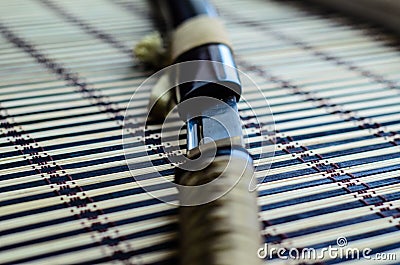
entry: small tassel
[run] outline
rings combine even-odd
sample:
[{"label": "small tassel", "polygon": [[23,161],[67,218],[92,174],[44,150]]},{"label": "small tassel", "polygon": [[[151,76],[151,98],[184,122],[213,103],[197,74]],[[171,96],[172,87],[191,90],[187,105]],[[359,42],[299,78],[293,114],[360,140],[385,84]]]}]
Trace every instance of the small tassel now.
[{"label": "small tassel", "polygon": [[135,46],[133,50],[134,55],[140,62],[153,68],[159,69],[167,65],[168,60],[167,51],[163,45],[163,41],[158,31],[147,35],[138,42]]}]

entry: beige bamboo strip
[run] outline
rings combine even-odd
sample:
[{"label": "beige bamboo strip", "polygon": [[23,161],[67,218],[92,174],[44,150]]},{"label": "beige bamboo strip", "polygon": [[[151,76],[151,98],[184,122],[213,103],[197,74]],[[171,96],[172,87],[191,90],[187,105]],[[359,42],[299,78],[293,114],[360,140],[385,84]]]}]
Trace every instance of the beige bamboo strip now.
[{"label": "beige bamboo strip", "polygon": [[[0,222],[2,225],[2,229],[6,230],[24,226],[33,223],[39,223],[48,220],[49,216],[62,218],[63,217],[70,216],[70,212],[69,209],[60,209],[42,213],[38,213],[27,216],[22,217],[15,219],[6,220]],[[115,198],[103,201],[99,201],[95,203],[88,204],[88,208],[92,211],[96,211],[96,208],[105,209],[111,208],[117,206],[115,205],[121,206],[129,204],[133,202],[138,202],[147,200],[151,198],[149,195],[142,193],[140,194],[127,196],[119,198]],[[171,206],[160,203],[153,205],[147,206],[143,206],[139,208],[129,209],[128,212],[139,212],[143,211],[143,214],[154,211],[155,212],[161,208],[165,207],[169,208]],[[75,206],[71,207],[80,210]],[[98,207],[94,207],[95,204]]]},{"label": "beige bamboo strip", "polygon": [[[40,238],[57,234],[64,233],[76,230],[77,227],[79,227],[79,220],[76,220],[72,222],[66,222],[32,230],[30,230],[2,237],[2,244],[7,245],[22,243],[30,240],[34,240]],[[159,226],[167,225],[176,222],[176,217],[160,217],[149,220],[136,222],[137,223],[133,224],[118,226],[118,230],[121,234],[125,233],[128,234],[141,232],[150,229],[155,228]],[[128,218],[133,216],[125,216],[120,213],[117,215],[109,216],[110,220],[114,222],[123,219]],[[98,221],[103,222],[108,222],[101,214]],[[78,235],[71,237],[80,237]],[[72,247],[75,244],[71,244]]]},{"label": "beige bamboo strip", "polygon": [[[40,243],[35,246],[20,248],[14,250],[3,257],[1,257],[4,262],[11,262],[22,257],[30,257],[36,255],[48,253],[51,251],[55,251],[64,249],[73,246],[79,246],[85,244],[91,243],[92,239],[88,234],[83,234],[77,237],[65,238],[61,240],[54,240]],[[172,240],[175,234],[169,233],[162,234],[164,235],[150,236],[136,239],[132,240],[127,240],[127,243],[135,245],[135,249],[140,249],[158,243],[166,242]],[[109,255],[112,253],[108,253],[108,257]],[[75,255],[78,253],[74,253]]]},{"label": "beige bamboo strip", "polygon": [[[263,232],[264,234],[273,235],[277,235],[285,233],[289,233],[297,231],[314,227],[342,221],[364,216],[379,212],[379,210],[371,210],[371,206],[362,207],[334,212],[320,215],[303,219],[293,221],[282,224],[269,226]],[[400,206],[400,200],[396,200],[398,201],[385,202],[378,208],[382,208],[389,207],[389,209],[394,209]]]},{"label": "beige bamboo strip", "polygon": [[[89,161],[93,159],[84,159],[81,157],[77,159],[75,159],[73,158],[65,160],[60,160],[61,165],[62,164],[66,163],[66,164],[75,162],[80,161]],[[91,157],[94,159],[99,158],[103,157],[101,156],[108,157],[113,154],[111,153],[108,153],[104,154],[96,154],[89,156],[85,156],[89,158]],[[14,180],[10,181],[9,181],[11,185],[14,184],[16,184]],[[18,167],[20,168],[16,168],[15,170],[22,170],[24,168]],[[115,154],[118,154],[118,151],[114,151]],[[26,166],[27,169],[30,169],[30,166]],[[5,173],[7,173],[7,169],[6,171],[2,171]],[[143,160],[144,162],[145,160],[146,162],[147,158]],[[134,162],[138,162],[140,161],[136,161]],[[155,157],[157,156],[152,156]],[[106,166],[101,166],[104,167]],[[73,172],[76,173],[78,172]],[[135,149],[137,149],[136,147]],[[14,170],[13,171],[10,172],[13,172]],[[117,141],[116,142],[117,144]]]},{"label": "beige bamboo strip", "polygon": [[[301,213],[325,208],[342,204],[358,200],[354,198],[353,194],[346,194],[340,195],[335,197],[335,200],[332,200],[332,198],[327,198],[321,199],[317,201],[314,201],[287,206],[269,210],[268,211],[264,211],[260,213],[261,218],[268,220],[272,216],[275,218],[281,218],[290,215],[300,214]],[[258,200],[260,206],[267,203],[267,200],[262,197]]]},{"label": "beige bamboo strip", "polygon": [[[353,236],[378,230],[396,226],[399,222],[393,223],[389,222],[394,219],[392,217],[388,217],[370,221],[362,222],[351,225],[346,226],[314,233],[312,233],[302,236],[295,237],[288,239],[283,239],[280,245],[288,248],[293,247],[299,248],[329,241],[335,241],[338,237],[338,235],[343,235],[347,237]],[[389,243],[390,238],[384,243]],[[396,241],[392,242],[396,244]]]}]

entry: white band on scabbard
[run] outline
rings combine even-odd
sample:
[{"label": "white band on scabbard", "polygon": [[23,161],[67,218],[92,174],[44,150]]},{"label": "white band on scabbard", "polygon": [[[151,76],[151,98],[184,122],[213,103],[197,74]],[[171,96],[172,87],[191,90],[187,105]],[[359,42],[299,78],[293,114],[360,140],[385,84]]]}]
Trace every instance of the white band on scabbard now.
[{"label": "white band on scabbard", "polygon": [[228,37],[228,35],[223,23],[220,19],[203,15],[201,15],[192,18],[186,21],[177,28],[173,33],[171,40],[171,58],[173,62],[177,57],[193,48],[206,44],[217,43],[225,44],[231,48],[231,43]]},{"label": "white band on scabbard", "polygon": [[[168,51],[163,49],[161,37],[158,33],[152,33],[141,40],[134,48],[134,54],[140,61],[159,68],[165,66],[166,62],[172,63],[182,54],[196,47],[207,44],[224,44],[231,48],[231,44],[226,30],[221,20],[217,18],[204,15],[200,15],[187,20],[172,33],[170,40],[170,46]],[[164,74],[157,83],[152,90],[151,97],[149,104],[149,111],[152,106],[150,118],[161,122],[165,116],[173,107],[173,98],[172,91],[168,85],[168,74]]]}]

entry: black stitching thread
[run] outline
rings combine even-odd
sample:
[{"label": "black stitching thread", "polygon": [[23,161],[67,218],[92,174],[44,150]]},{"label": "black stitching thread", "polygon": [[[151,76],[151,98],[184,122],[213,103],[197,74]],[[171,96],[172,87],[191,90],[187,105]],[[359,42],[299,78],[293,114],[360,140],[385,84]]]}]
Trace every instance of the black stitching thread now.
[{"label": "black stitching thread", "polygon": [[109,97],[101,95],[99,91],[95,90],[93,87],[82,80],[77,73],[72,72],[44,54],[39,51],[34,45],[29,43],[15,34],[4,25],[0,23],[0,31],[3,36],[10,42],[27,53],[32,57],[39,63],[63,80],[66,81],[69,86],[77,87],[78,92],[82,93],[84,97],[90,99],[94,105],[102,106],[111,118],[119,121],[119,124],[122,125],[123,115],[121,110],[114,104],[110,101]]},{"label": "black stitching thread", "polygon": [[[293,145],[293,138],[289,136],[285,136],[285,138],[276,137],[276,143],[282,145],[282,149],[285,153],[290,154],[301,162],[306,164],[318,172],[324,172],[322,175],[337,184],[349,194],[353,193],[357,199],[364,204],[374,207],[380,206],[383,202],[387,202],[386,198],[380,195],[376,196],[381,202],[372,204],[367,202],[365,199],[372,195],[365,196],[361,194],[368,192],[370,186],[366,183],[359,181],[352,173],[347,173],[334,163],[327,164],[321,154],[313,153],[313,155],[317,158],[307,162],[303,158],[308,157],[309,156],[307,147],[303,145]],[[318,108],[335,107],[338,105],[328,103],[327,99],[313,97],[310,92],[303,91],[297,86],[287,81],[271,75],[257,65],[251,64],[238,57],[236,59],[237,63],[249,71],[253,72],[269,81],[279,84],[282,88],[289,89],[292,93],[292,94],[305,96],[307,100],[313,101],[319,104]],[[378,123],[371,124],[365,121],[365,118],[361,117],[356,117],[352,111],[346,111],[338,109],[329,113],[334,114],[338,114],[342,117],[341,113],[348,116],[348,118],[343,120],[353,120],[351,119],[362,121],[362,124],[358,127],[362,129],[374,128],[378,129],[382,126]],[[349,187],[354,185],[353,183],[349,183],[350,179],[341,179],[337,177],[344,175],[349,177],[354,181],[365,187],[364,189],[356,192],[352,192]],[[376,137],[383,137],[387,140],[386,134],[382,129],[378,133],[372,134]],[[288,235],[282,234],[277,235],[282,239],[285,239]],[[387,141],[393,145],[397,145],[396,141]],[[266,226],[270,226],[269,222],[265,220],[264,225]],[[390,132],[392,136],[397,135],[397,132]],[[385,217],[382,214],[376,213],[378,216]],[[373,190],[371,194],[376,194]],[[372,207],[370,211],[374,211]]]},{"label": "black stitching thread", "polygon": [[101,30],[96,28],[83,20],[69,13],[60,6],[54,3],[49,0],[37,0],[42,4],[55,12],[69,22],[74,24],[78,26],[82,29],[88,34],[93,36],[98,39],[100,39],[114,47],[123,53],[127,54],[131,57],[133,56],[131,48],[127,47],[116,39],[111,35]]},{"label": "black stitching thread", "polygon": [[[90,226],[86,225],[84,221],[80,223],[89,231],[100,233],[100,242],[107,242],[108,236],[103,233],[109,230],[111,234],[118,235],[112,240],[113,244],[107,244],[113,249],[114,254],[123,252],[118,245],[125,239],[119,233],[112,222],[108,221],[104,214],[103,210],[99,209],[94,202],[88,195],[84,193],[83,189],[74,182],[71,176],[59,165],[55,162],[50,154],[46,153],[45,149],[38,144],[35,140],[25,133],[21,126],[16,123],[14,119],[9,116],[6,109],[0,108],[3,113],[0,117],[2,118],[1,127],[5,129],[7,138],[32,166],[32,167],[53,190],[56,196],[65,195],[70,198],[69,202],[64,201],[63,197],[59,197],[66,208],[71,208],[71,213],[78,219],[85,219],[89,222]],[[87,84],[80,80],[78,76],[38,51],[35,47],[16,35],[5,26],[0,23],[0,33],[10,42],[27,53],[39,63],[64,80],[71,86],[77,87],[78,91],[94,103],[105,108],[110,117],[114,119],[120,124],[122,124],[123,117],[119,109],[114,107],[112,103],[105,97],[96,92],[94,89],[89,88]],[[101,223],[97,220],[100,216],[104,216],[105,222]],[[90,202],[95,210],[91,211],[87,206]],[[129,257],[125,257],[124,263],[129,264]],[[132,248],[129,243],[124,242],[128,249]],[[77,192],[82,192],[82,196],[76,196]],[[71,180],[72,187],[66,183]],[[70,207],[76,207],[80,210],[77,211]],[[7,119],[11,119],[12,123],[8,122]]]},{"label": "black stitching thread", "polygon": [[231,22],[238,24],[243,25],[247,27],[256,28],[260,29],[260,32],[268,32],[268,34],[273,36],[278,39],[285,41],[302,49],[306,51],[311,51],[314,56],[325,60],[334,62],[337,65],[341,65],[345,66],[349,70],[355,72],[365,77],[371,78],[376,82],[386,85],[388,88],[393,89],[397,88],[396,82],[389,80],[385,79],[382,75],[377,74],[371,71],[363,69],[363,68],[345,60],[337,56],[333,56],[327,52],[320,51],[315,47],[305,42],[273,30],[269,27],[256,21],[247,20],[240,18],[235,14],[230,13],[225,11],[221,11],[225,17],[231,18]]}]

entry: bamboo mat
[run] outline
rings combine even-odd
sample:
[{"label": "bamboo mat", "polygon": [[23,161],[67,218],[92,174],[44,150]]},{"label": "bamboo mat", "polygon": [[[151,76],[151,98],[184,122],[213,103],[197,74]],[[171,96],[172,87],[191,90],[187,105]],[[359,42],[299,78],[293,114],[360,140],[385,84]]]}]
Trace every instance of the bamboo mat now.
[{"label": "bamboo mat", "polygon": [[[177,209],[146,194],[133,179],[126,164],[121,142],[123,114],[134,91],[151,73],[138,65],[131,54],[131,47],[153,29],[145,1],[111,0],[16,0],[0,2],[0,103],[1,125],[0,154],[0,264],[28,263],[33,264],[177,264]],[[274,137],[260,138],[257,133],[249,134],[249,149],[256,159],[257,175],[263,182],[259,189],[260,218],[263,224],[262,236],[271,247],[300,248],[311,247],[319,250],[335,243],[338,237],[346,237],[349,246],[372,249],[372,253],[397,253],[397,259],[384,261],[346,260],[325,258],[322,263],[381,264],[400,263],[400,52],[396,38],[369,25],[354,22],[336,14],[317,13],[292,2],[221,0],[214,1],[227,25],[233,41],[239,67],[255,81],[266,96],[274,116],[276,129]],[[130,156],[130,163],[138,166],[133,173],[148,178],[144,185],[151,186],[159,196],[175,196],[177,191],[157,186],[157,176],[141,165],[148,151],[137,144],[125,150]],[[158,150],[155,144],[149,147],[157,169],[162,176],[172,179],[174,168]],[[259,158],[263,141],[276,145],[272,165],[268,159]],[[247,131],[253,132],[251,117],[246,119],[248,111],[242,102],[240,109]],[[147,94],[137,100],[137,116],[144,116]],[[296,260],[281,260],[274,256],[267,264],[298,264]],[[257,98],[244,88],[246,97],[257,105]],[[155,135],[160,128],[152,128]]]}]

